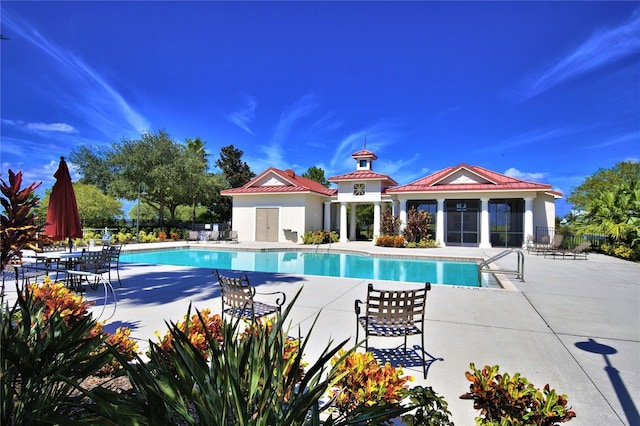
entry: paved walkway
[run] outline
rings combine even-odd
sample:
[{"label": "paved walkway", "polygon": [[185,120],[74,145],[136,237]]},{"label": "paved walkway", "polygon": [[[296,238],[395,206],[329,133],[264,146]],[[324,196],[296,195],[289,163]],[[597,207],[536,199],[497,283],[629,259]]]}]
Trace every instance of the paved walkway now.
[{"label": "paved walkway", "polygon": [[[592,253],[587,260],[552,259],[525,253],[525,284],[510,278],[509,290],[468,288],[435,284],[429,294],[425,349],[434,359],[429,368],[427,380],[423,380],[420,367],[409,367],[404,370],[416,377],[414,384],[426,384],[445,397],[457,425],[473,425],[476,413],[470,401],[460,400],[459,396],[469,389],[464,374],[472,361],[478,366],[498,364],[502,372],[519,372],[540,388],[548,383],[559,392],[567,394],[569,403],[578,416],[570,425],[640,425],[640,265]],[[111,332],[118,326],[130,326],[144,349],[156,330],[163,334],[166,329],[164,321],[181,321],[190,301],[198,309],[209,308],[214,312],[221,311],[219,289],[209,270],[166,266],[122,264],[123,287],[117,289],[118,303],[115,313],[110,304],[102,315],[104,319],[113,313],[106,328]],[[365,298],[368,280],[344,279],[286,274],[250,273],[251,281],[265,291],[284,290],[290,302],[298,290],[302,289],[291,313],[292,326],[311,340],[305,357],[314,361],[331,338],[335,342],[350,338],[348,345],[354,344],[355,330],[354,299]],[[332,244],[331,250],[363,251],[463,258],[488,258],[503,251],[499,249],[455,248],[421,249],[384,249],[361,243]],[[496,266],[502,269],[515,269],[516,255],[510,255],[498,261]],[[240,249],[268,247],[261,244],[241,243],[221,246]],[[371,345],[383,347],[389,343],[372,340]],[[317,316],[317,322],[311,335],[309,328]],[[283,248],[301,247],[292,245],[276,245]],[[390,285],[379,281],[378,286]],[[98,293],[88,292],[94,298]]]}]

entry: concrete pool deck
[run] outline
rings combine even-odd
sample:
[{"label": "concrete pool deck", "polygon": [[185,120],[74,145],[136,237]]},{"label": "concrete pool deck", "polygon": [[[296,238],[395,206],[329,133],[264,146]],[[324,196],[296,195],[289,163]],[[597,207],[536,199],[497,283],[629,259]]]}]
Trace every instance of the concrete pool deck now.
[{"label": "concrete pool deck", "polygon": [[[429,294],[425,328],[425,351],[434,358],[429,367],[427,379],[423,380],[420,366],[405,367],[405,373],[415,376],[414,383],[430,386],[448,402],[453,421],[458,425],[473,425],[476,414],[471,402],[458,399],[470,387],[464,375],[472,361],[478,366],[499,364],[501,372],[519,372],[540,389],[547,383],[559,392],[567,394],[569,404],[578,415],[570,425],[639,425],[640,400],[640,264],[624,261],[598,254],[589,254],[588,260],[554,259],[525,253],[525,283],[510,277],[508,289],[483,289],[435,284]],[[185,315],[190,301],[197,309],[210,308],[214,313],[221,311],[219,289],[210,269],[149,265],[121,264],[122,287],[115,288],[118,299],[116,311],[109,303],[101,319],[111,316],[105,329],[113,332],[118,325],[132,327],[132,336],[140,340],[141,351],[146,349],[148,339],[156,340],[153,332],[166,330],[165,321],[179,321]],[[348,348],[354,344],[355,330],[354,299],[366,299],[366,286],[372,280],[348,279],[300,275],[250,272],[250,281],[262,291],[283,290],[290,301],[298,290],[302,289],[291,311],[292,334],[307,335],[314,318],[318,316],[316,325],[310,336],[305,358],[313,362],[331,339],[336,343],[349,338]],[[489,258],[504,250],[471,248],[393,249],[376,247],[368,243],[333,243],[331,250],[364,251],[373,253],[465,258]],[[220,248],[250,249],[273,248],[293,249],[302,247],[294,244],[266,244],[241,242],[237,244],[220,244]],[[515,269],[516,255],[509,255],[495,263],[501,269]],[[370,344],[377,348],[389,347],[401,341],[373,339]],[[124,250],[159,247],[154,244],[126,245]],[[99,299],[100,292],[87,291],[87,297]],[[372,281],[380,287],[389,286],[390,282]],[[418,338],[410,339],[410,344],[419,342]],[[164,247],[174,243],[160,243]]]}]

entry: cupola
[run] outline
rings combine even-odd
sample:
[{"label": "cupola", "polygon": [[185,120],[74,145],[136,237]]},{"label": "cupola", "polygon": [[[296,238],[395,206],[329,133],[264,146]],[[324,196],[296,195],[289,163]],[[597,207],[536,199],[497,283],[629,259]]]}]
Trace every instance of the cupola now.
[{"label": "cupola", "polygon": [[357,164],[356,170],[373,170],[372,165],[373,161],[377,159],[377,156],[372,152],[366,149],[364,149],[359,151],[352,154],[352,157],[356,160]]}]

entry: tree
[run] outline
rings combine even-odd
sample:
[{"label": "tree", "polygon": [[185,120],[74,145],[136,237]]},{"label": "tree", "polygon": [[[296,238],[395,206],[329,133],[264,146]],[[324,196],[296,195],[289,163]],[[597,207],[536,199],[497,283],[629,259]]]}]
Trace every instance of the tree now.
[{"label": "tree", "polygon": [[640,185],[637,181],[615,185],[612,189],[600,191],[587,205],[587,213],[579,220],[578,229],[586,233],[604,234],[615,242],[622,243],[634,244],[640,235]]},{"label": "tree", "polygon": [[315,166],[313,166],[308,168],[306,172],[302,174],[302,178],[303,177],[313,180],[320,183],[326,187],[329,187],[330,183],[325,177],[325,173],[323,169]]},{"label": "tree", "polygon": [[[79,183],[73,183],[74,191],[81,220],[83,226],[99,226],[116,221],[123,217],[122,203],[113,197],[106,194],[95,185]],[[48,188],[37,211],[39,217],[46,217],[51,192]]]},{"label": "tree", "polygon": [[220,196],[220,190],[241,187],[255,176],[246,162],[242,161],[243,151],[236,149],[232,144],[231,145],[221,148],[220,157],[215,164],[222,172],[222,176],[224,183],[224,188],[218,187],[215,193],[213,207],[213,211],[216,217],[222,222],[230,221],[232,216],[232,200],[228,197]]},{"label": "tree", "polygon": [[571,192],[567,199],[577,210],[587,210],[591,200],[597,198],[598,194],[603,191],[612,190],[616,185],[623,184],[629,184],[633,182],[637,182],[640,178],[640,163],[632,161],[624,161],[616,164],[613,168],[609,169],[600,168],[597,172],[592,175],[587,177],[584,182],[577,187],[572,188]]},{"label": "tree", "polygon": [[611,169],[600,169],[594,175],[590,176],[578,187],[574,189],[568,200],[586,213],[578,218],[576,225],[577,230],[583,233],[602,234],[606,235],[614,245],[612,252],[617,253],[617,248],[634,254],[627,257],[634,258],[640,255],[640,162],[621,162]]},{"label": "tree", "polygon": [[69,159],[76,169],[80,171],[82,176],[78,182],[80,183],[94,185],[104,192],[108,192],[109,186],[114,169],[109,160],[111,153],[108,148],[94,146],[88,147],[83,145],[71,152]]},{"label": "tree", "polygon": [[137,200],[139,191],[144,185],[145,191],[140,198],[155,210],[159,222],[163,224],[166,211],[173,221],[178,205],[191,206],[208,202],[212,188],[205,185],[210,182],[207,171],[208,163],[205,144],[200,138],[188,139],[185,144],[178,143],[163,129],[155,133],[147,132],[142,134],[139,139],[124,138],[109,149],[91,150],[83,146],[73,151],[70,158],[78,167],[82,174],[81,182],[94,184],[118,198],[129,200]]}]

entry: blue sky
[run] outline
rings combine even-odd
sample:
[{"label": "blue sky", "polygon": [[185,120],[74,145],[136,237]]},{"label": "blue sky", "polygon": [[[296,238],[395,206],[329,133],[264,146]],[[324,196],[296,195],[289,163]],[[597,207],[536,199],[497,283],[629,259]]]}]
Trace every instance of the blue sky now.
[{"label": "blue sky", "polygon": [[[1,9],[1,56],[1,177],[6,180],[8,169],[23,171],[27,182],[43,181],[42,190],[52,187],[59,158],[82,144],[96,146],[139,137],[142,131],[164,129],[178,141],[199,137],[207,143],[212,167],[222,147],[231,144],[245,152],[243,158],[257,174],[270,166],[302,173],[312,166],[324,168],[327,178],[356,169],[351,154],[365,146],[379,156],[373,168],[404,184],[458,163],[477,165],[516,177],[546,183],[566,194],[599,168],[608,168],[623,160],[640,160],[640,7],[638,2],[111,2],[2,2]],[[556,213],[562,217],[571,207],[559,200]]]}]

